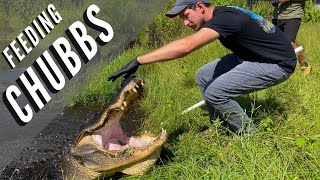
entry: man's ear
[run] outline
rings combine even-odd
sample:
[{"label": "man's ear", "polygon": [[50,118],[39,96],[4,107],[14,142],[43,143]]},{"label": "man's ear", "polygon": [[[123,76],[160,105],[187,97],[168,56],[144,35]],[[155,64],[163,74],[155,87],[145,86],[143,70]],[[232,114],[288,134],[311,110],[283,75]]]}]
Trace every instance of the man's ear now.
[{"label": "man's ear", "polygon": [[197,2],[196,7],[197,10],[198,8],[203,15],[205,11],[204,7],[205,9],[205,5],[201,2]]}]

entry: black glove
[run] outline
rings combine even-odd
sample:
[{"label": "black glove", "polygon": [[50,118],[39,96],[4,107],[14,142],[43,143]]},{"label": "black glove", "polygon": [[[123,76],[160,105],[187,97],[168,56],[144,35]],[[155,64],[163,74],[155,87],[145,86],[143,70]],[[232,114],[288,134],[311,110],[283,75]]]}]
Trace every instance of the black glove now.
[{"label": "black glove", "polygon": [[117,71],[110,76],[108,77],[108,81],[112,80],[111,81],[113,82],[114,81],[120,76],[124,74],[127,74],[123,77],[126,78],[128,78],[129,77],[136,72],[138,68],[141,64],[137,61],[137,58],[135,58],[132,60],[126,65],[121,69]]}]

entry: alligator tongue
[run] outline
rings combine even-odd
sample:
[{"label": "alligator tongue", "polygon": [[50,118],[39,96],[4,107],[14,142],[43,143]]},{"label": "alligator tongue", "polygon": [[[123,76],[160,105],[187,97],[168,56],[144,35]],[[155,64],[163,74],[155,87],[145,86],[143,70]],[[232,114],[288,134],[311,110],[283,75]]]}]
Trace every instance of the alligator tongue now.
[{"label": "alligator tongue", "polygon": [[112,138],[110,139],[106,142],[106,143],[104,148],[110,150],[121,150],[122,148],[123,146],[124,148],[125,144],[122,144],[119,140],[118,138]]},{"label": "alligator tongue", "polygon": [[92,135],[93,138],[98,145],[103,148],[109,150],[120,150],[124,147],[128,145],[132,147],[137,147],[139,148],[146,147],[156,139],[157,138],[152,137],[148,137],[140,138],[124,136],[116,137],[112,137],[107,140],[103,142],[103,137],[100,135]]},{"label": "alligator tongue", "polygon": [[104,147],[105,149],[112,150],[120,150],[127,145],[131,146],[132,147],[137,147],[139,148],[146,147],[152,142],[156,139],[154,138],[147,138],[141,139],[133,137],[127,137],[127,142],[128,143],[124,144],[121,142],[124,141],[117,138],[110,138],[106,143]]}]

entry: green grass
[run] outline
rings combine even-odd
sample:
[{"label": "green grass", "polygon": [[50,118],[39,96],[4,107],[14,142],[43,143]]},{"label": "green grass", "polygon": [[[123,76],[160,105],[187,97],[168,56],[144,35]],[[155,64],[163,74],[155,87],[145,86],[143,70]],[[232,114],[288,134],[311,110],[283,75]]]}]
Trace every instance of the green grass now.
[{"label": "green grass", "polygon": [[[238,101],[261,128],[260,132],[253,136],[227,136],[218,122],[210,124],[207,111],[203,108],[198,108],[185,115],[180,115],[181,111],[201,100],[202,98],[195,80],[195,73],[201,66],[230,52],[216,42],[202,48],[188,56],[175,61],[145,65],[141,67],[135,75],[143,77],[146,85],[145,96],[139,103],[137,107],[139,111],[147,112],[142,129],[156,133],[160,132],[162,128],[166,129],[169,135],[169,140],[163,148],[160,162],[156,165],[144,176],[128,176],[123,179],[173,179],[179,177],[179,179],[320,179],[320,114],[319,110],[320,104],[320,82],[319,78],[320,54],[318,41],[320,33],[316,30],[320,28],[320,24],[314,23],[303,23],[297,40],[304,48],[305,56],[314,69],[309,76],[303,76],[298,67],[290,79],[279,85],[238,98]],[[97,78],[73,101],[74,104],[85,103],[90,104],[94,103],[107,104],[108,100],[115,94],[119,86],[121,78],[112,83],[107,81],[106,78],[136,56],[151,51],[145,47],[135,47],[116,58],[111,64],[107,65]],[[213,131],[204,136],[199,136],[198,132],[205,126],[211,126]]]},{"label": "green grass", "polygon": [[[143,77],[146,85],[145,96],[137,105],[138,112],[145,112],[144,122],[141,131],[147,130],[157,134],[162,128],[166,129],[169,135],[168,141],[162,150],[160,161],[145,176],[128,176],[123,179],[271,179],[320,179],[320,111],[320,89],[319,70],[320,64],[319,23],[303,23],[299,32],[297,43],[303,45],[306,58],[313,68],[312,73],[308,76],[303,76],[298,67],[289,80],[277,86],[241,97],[236,99],[261,128],[260,132],[253,136],[227,136],[218,122],[210,124],[207,111],[203,108],[198,108],[182,116],[181,111],[203,99],[195,80],[195,72],[203,65],[228,53],[230,53],[217,42],[209,45],[179,60],[142,66],[135,75]],[[125,52],[104,68],[102,72],[71,102],[70,106],[85,104],[89,106],[105,106],[119,88],[121,77],[114,83],[105,80],[109,75],[119,69],[133,58],[151,50],[150,46],[157,46],[190,32],[183,29],[180,21],[164,18],[165,9],[138,37],[141,45]],[[12,41],[40,12],[44,10],[49,1],[35,3],[26,3],[19,1],[2,2],[0,17],[11,17],[10,21],[5,18],[0,23],[0,39]],[[73,22],[80,19],[84,9],[88,6],[88,2],[81,3],[77,6],[62,1],[55,4],[64,19],[46,39],[42,41],[44,47],[52,42]],[[272,6],[267,2],[260,2],[252,7],[254,11],[269,19],[271,18]],[[304,21],[319,22],[320,13],[313,8],[308,0]],[[237,5],[243,7],[246,1],[230,0],[211,1],[216,5]],[[109,1],[98,1],[105,12],[113,9]],[[212,127],[212,132],[200,137],[197,132],[208,126]],[[136,26],[130,16],[126,16],[127,25]],[[125,17],[120,13],[118,17]]]}]

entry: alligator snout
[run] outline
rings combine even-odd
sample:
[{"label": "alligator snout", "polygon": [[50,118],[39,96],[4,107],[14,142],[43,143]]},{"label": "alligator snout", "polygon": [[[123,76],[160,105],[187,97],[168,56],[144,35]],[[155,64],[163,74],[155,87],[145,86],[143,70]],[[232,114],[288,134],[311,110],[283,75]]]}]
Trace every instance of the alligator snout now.
[{"label": "alligator snout", "polygon": [[66,156],[63,161],[63,175],[65,179],[94,179],[102,176],[104,177],[112,175],[117,172],[121,172],[132,175],[143,174],[156,162],[160,155],[161,148],[167,140],[167,134],[164,129],[158,136],[147,132],[139,136],[130,136],[126,135],[120,123],[121,118],[134,106],[132,106],[142,95],[144,84],[142,79],[138,77],[130,77],[123,82],[121,88],[116,96],[112,100],[109,105],[101,114],[97,119],[89,119],[85,125],[81,129],[75,142]]}]

